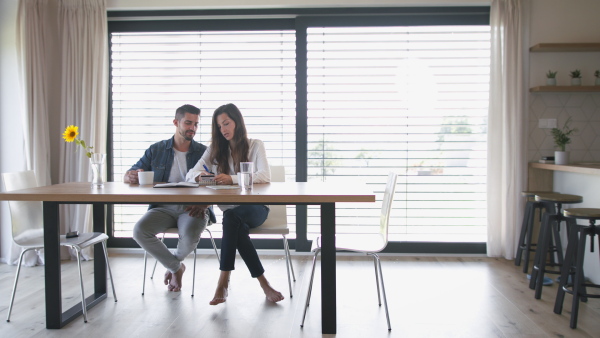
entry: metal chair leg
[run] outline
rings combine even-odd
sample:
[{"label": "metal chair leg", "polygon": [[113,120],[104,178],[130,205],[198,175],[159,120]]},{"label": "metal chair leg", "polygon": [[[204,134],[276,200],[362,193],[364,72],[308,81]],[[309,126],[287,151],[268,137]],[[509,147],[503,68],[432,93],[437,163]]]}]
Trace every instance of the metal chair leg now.
[{"label": "metal chair leg", "polygon": [[110,279],[111,285],[113,292],[114,301],[117,302],[117,298],[113,280],[112,272],[111,271],[108,258],[106,241],[103,241],[102,244],[105,258],[106,264]]},{"label": "metal chair leg", "polygon": [[[283,236],[283,242],[284,250],[285,254],[286,268],[288,279],[288,283],[290,295],[290,298],[293,298],[292,284],[291,282],[290,269],[293,275],[293,267],[291,263],[291,258],[290,256],[288,243],[286,238],[285,235],[281,235]],[[296,281],[295,278],[295,274],[294,277],[294,282]]]},{"label": "metal chair leg", "polygon": [[19,276],[22,264],[22,260],[26,252],[34,249],[35,248],[30,248],[28,249],[22,250],[22,251],[19,256],[19,260],[17,270],[15,277],[10,303],[7,316],[7,322],[10,322],[10,317],[14,301]]},{"label": "metal chair leg", "polygon": [[[385,290],[384,281],[381,267],[381,263],[378,255],[373,253],[373,257],[375,258],[377,262],[377,266],[376,270],[378,270],[381,283],[381,289],[383,293],[384,304],[386,315],[388,327],[388,331],[391,331],[391,327],[388,308],[387,302],[387,298]],[[378,291],[379,289],[379,284],[378,286]]]},{"label": "metal chair leg", "polygon": [[147,266],[147,255],[148,255],[146,251],[144,251],[144,264],[143,281],[143,286],[142,295],[144,295],[145,291],[146,272]]},{"label": "metal chair leg", "polygon": [[307,293],[307,299],[306,297],[305,307],[301,324],[300,326],[303,327],[305,320],[306,315],[308,306],[309,306],[311,296],[315,270],[317,257],[320,252],[320,248],[317,248],[313,257],[313,264],[312,269],[309,286]]},{"label": "metal chair leg", "polygon": [[87,308],[85,298],[83,279],[82,275],[81,260],[81,254],[79,248],[75,247],[71,247],[76,251],[78,268],[80,280],[81,296],[81,300],[83,315],[84,323],[87,323]]},{"label": "metal chair leg", "polygon": [[195,286],[196,268],[197,249],[198,248],[195,248],[194,251],[194,256],[193,273],[192,277],[193,279],[192,292],[191,297],[194,297]]},{"label": "metal chair leg", "polygon": [[212,234],[208,228],[206,228],[206,231],[209,233],[211,242],[218,260],[220,263],[220,258],[218,250],[213,237]]}]

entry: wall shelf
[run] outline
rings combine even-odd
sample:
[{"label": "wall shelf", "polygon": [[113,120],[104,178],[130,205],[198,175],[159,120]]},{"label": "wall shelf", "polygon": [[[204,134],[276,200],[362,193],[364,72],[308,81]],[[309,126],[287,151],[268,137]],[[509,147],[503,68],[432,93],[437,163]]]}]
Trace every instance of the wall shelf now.
[{"label": "wall shelf", "polygon": [[530,92],[600,92],[600,86],[538,86],[530,88]]},{"label": "wall shelf", "polygon": [[541,43],[530,47],[530,52],[600,52],[600,43]]}]

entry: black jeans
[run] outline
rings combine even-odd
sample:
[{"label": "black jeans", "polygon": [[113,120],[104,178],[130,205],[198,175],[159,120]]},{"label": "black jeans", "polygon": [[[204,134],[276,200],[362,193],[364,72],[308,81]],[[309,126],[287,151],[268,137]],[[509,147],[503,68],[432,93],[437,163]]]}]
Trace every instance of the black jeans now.
[{"label": "black jeans", "polygon": [[262,225],[267,218],[269,211],[269,207],[262,205],[241,205],[231,209],[226,210],[223,215],[223,235],[222,239],[220,269],[222,271],[231,271],[235,269],[235,265],[236,249],[237,249],[248,268],[253,278],[259,277],[264,273],[264,269],[249,236],[249,229]]}]

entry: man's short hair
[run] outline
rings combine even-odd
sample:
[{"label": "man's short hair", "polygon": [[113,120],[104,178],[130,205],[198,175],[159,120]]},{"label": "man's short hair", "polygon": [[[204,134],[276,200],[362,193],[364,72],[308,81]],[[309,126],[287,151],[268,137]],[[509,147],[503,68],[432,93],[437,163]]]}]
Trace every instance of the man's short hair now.
[{"label": "man's short hair", "polygon": [[178,108],[177,108],[175,116],[176,121],[177,120],[181,120],[185,115],[185,113],[191,113],[189,114],[199,115],[200,113],[200,109],[194,106],[189,104],[186,104],[182,106]]}]

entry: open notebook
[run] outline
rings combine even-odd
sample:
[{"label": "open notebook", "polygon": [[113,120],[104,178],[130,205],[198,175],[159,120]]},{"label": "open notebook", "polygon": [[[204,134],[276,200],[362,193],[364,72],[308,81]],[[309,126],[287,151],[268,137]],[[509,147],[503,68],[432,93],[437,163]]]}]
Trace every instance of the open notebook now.
[{"label": "open notebook", "polygon": [[195,182],[179,182],[177,183],[163,183],[154,185],[154,188],[160,188],[179,187],[198,187],[202,184]]}]

